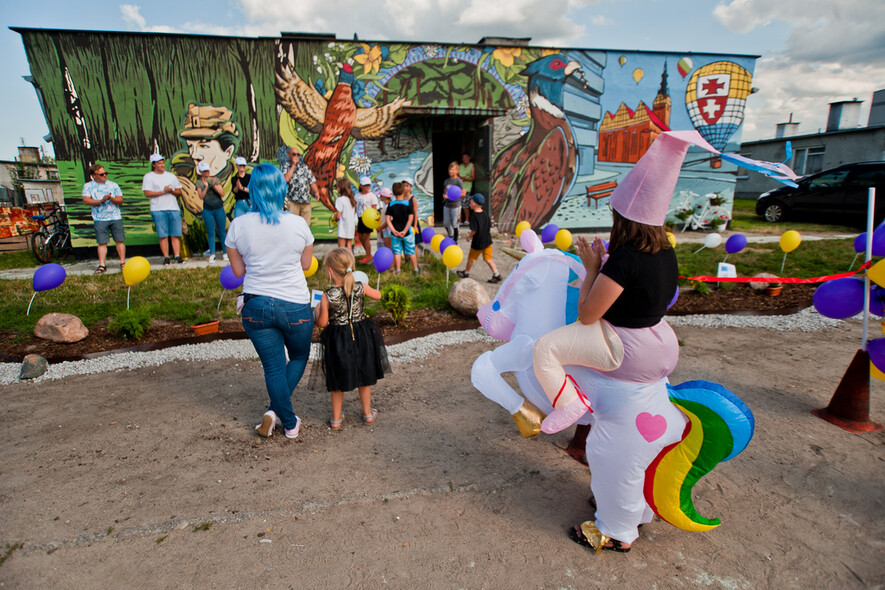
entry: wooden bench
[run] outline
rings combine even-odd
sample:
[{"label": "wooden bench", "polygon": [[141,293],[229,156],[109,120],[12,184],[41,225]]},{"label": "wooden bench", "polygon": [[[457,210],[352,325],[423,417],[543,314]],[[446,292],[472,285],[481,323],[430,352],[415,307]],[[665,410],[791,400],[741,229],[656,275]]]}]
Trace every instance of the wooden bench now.
[{"label": "wooden bench", "polygon": [[595,208],[598,208],[598,199],[605,198],[611,196],[612,192],[616,188],[618,183],[615,180],[610,182],[602,183],[590,186],[586,186],[587,205],[590,206],[592,200]]}]

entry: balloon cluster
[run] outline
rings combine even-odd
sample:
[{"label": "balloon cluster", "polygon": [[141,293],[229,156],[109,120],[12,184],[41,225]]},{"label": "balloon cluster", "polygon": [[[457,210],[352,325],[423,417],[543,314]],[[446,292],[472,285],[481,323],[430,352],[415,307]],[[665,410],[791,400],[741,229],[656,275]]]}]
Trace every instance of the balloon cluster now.
[{"label": "balloon cluster", "polygon": [[[573,236],[569,230],[560,228],[556,225],[551,223],[546,225],[541,231],[540,238],[541,242],[545,244],[554,243],[557,248],[564,251],[568,250],[571,246],[573,242]],[[531,230],[531,224],[527,221],[520,221],[515,228],[515,234],[517,238],[520,238],[524,230]]]},{"label": "balloon cluster", "polygon": [[[453,239],[436,233],[431,227],[425,227],[421,233],[421,239],[425,244],[429,244],[434,251],[441,253],[443,262],[447,269],[453,269],[460,265],[464,257],[463,251]],[[452,188],[456,188],[460,199],[460,188],[455,186],[450,186],[448,190],[453,195]]]}]

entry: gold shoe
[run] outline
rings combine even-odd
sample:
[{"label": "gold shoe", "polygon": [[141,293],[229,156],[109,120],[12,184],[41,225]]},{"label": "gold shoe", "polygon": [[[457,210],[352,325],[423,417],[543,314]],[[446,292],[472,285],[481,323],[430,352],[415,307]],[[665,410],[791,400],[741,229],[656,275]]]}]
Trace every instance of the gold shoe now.
[{"label": "gold shoe", "polygon": [[604,545],[611,539],[600,532],[596,526],[594,521],[585,521],[580,526],[582,534],[597,554],[602,550]]},{"label": "gold shoe", "polygon": [[521,435],[526,438],[530,438],[536,436],[541,433],[541,422],[547,416],[542,412],[533,404],[526,399],[516,413],[511,415],[514,420]]}]

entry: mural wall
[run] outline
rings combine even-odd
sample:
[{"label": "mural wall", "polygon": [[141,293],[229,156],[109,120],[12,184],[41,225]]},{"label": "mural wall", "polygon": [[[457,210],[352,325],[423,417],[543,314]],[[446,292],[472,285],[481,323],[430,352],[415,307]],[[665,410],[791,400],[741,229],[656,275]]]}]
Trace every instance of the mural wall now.
[{"label": "mural wall", "polygon": [[[229,190],[234,158],[243,156],[252,164],[277,161],[285,146],[299,147],[316,178],[324,203],[333,203],[335,179],[370,175],[376,188],[391,185],[397,177],[414,176],[422,219],[439,213],[442,181],[449,163],[468,151],[477,167],[476,191],[487,194],[492,217],[505,232],[525,218],[538,228],[549,221],[566,228],[606,228],[612,223],[607,196],[660,132],[670,129],[696,129],[718,149],[736,151],[755,58],[743,56],[463,45],[385,43],[291,38],[262,39],[15,29],[22,35],[34,82],[44,103],[77,246],[93,245],[91,217],[80,196],[87,166],[99,161],[124,191],[124,216],[128,244],[155,243],[147,199],[141,194],[141,179],[149,170],[149,154],[161,152],[184,186],[181,202],[187,222],[199,236],[201,203],[193,186],[196,164],[204,161],[228,191],[227,210],[232,213],[234,200]],[[671,218],[683,210],[701,208],[706,216],[729,216],[734,184],[734,169],[700,152],[689,154],[671,209]],[[334,237],[323,202],[315,203],[312,230],[317,237]],[[710,208],[709,199],[717,194],[722,205]]]}]

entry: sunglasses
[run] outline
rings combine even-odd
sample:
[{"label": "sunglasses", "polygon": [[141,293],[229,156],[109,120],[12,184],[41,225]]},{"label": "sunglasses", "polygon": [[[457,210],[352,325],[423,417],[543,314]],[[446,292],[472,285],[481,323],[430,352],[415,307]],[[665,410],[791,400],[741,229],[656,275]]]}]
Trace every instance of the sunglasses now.
[{"label": "sunglasses", "polygon": [[102,177],[106,177],[107,175],[107,173],[105,172],[101,173],[96,173],[95,176]]}]

